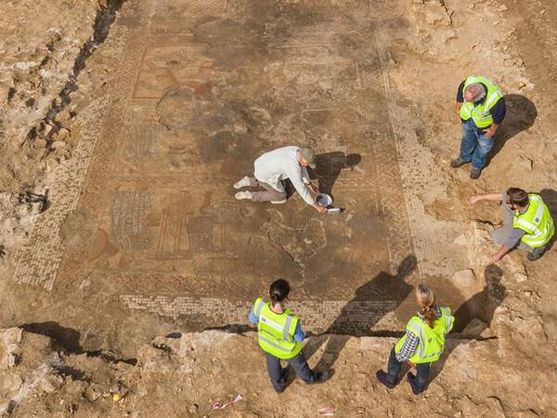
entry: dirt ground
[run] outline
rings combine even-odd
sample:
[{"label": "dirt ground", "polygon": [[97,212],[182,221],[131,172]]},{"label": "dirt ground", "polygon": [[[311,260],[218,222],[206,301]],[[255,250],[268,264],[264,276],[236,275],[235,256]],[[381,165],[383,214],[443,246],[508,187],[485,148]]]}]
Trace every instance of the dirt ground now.
[{"label": "dirt ground", "polygon": [[[468,205],[469,196],[516,186],[539,193],[557,215],[555,122],[557,58],[557,7],[551,1],[353,0],[232,0],[20,1],[0,4],[0,297],[4,363],[0,367],[0,410],[23,416],[199,416],[223,414],[235,416],[315,416],[321,407],[335,405],[337,416],[554,416],[556,319],[555,249],[533,264],[517,250],[491,266],[486,256],[495,251],[488,234],[501,220],[497,205]],[[312,336],[305,347],[311,364],[335,370],[328,384],[308,388],[296,381],[279,399],[272,390],[246,317],[251,302],[277,277],[287,278],[294,287],[290,304]],[[423,280],[431,285],[441,303],[451,306],[458,317],[445,359],[439,363],[426,396],[414,398],[405,383],[389,393],[374,380],[374,370],[385,365],[390,347],[414,311],[413,286]],[[267,150],[294,144],[313,147],[319,156],[312,174],[321,191],[331,194],[342,215],[319,216],[294,193],[284,206],[235,201],[232,184],[253,170],[253,160]],[[469,74],[486,75],[503,88],[508,109],[489,164],[478,181],[469,179],[469,168],[450,169],[449,161],[457,156],[461,129],[452,110],[458,84]],[[246,398],[222,412],[210,410],[211,402],[232,398],[240,393]],[[117,403],[110,396],[119,381],[128,389]]]}]

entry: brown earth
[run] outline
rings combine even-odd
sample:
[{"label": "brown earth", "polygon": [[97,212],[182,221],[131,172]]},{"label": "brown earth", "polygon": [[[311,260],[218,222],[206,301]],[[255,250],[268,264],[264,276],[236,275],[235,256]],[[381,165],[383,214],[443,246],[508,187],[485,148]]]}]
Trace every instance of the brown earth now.
[{"label": "brown earth", "polygon": [[[242,394],[245,398],[224,413],[240,416],[312,416],[323,406],[335,405],[338,416],[554,416],[551,394],[556,391],[554,351],[557,289],[552,278],[557,255],[552,249],[536,264],[514,251],[496,265],[488,265],[486,255],[495,250],[488,233],[500,220],[497,207],[468,205],[470,195],[517,186],[541,193],[552,209],[557,211],[555,123],[550,116],[555,108],[556,7],[552,2],[405,0],[391,1],[337,0],[140,0],[133,2],[92,1],[8,2],[0,6],[0,107],[0,218],[1,324],[5,330],[1,387],[4,410],[20,415],[143,416],[209,416],[211,402]],[[277,277],[289,278],[294,288],[291,305],[312,335],[306,348],[311,364],[335,369],[328,384],[308,388],[296,382],[278,399],[272,390],[245,319],[250,304]],[[426,395],[415,399],[405,385],[389,393],[373,379],[374,370],[385,365],[390,346],[415,308],[411,288],[420,281],[430,282],[440,301],[456,310],[457,324],[446,354]],[[318,167],[313,173],[321,191],[330,193],[344,212],[337,216],[319,216],[295,194],[282,206],[234,201],[232,184],[252,169],[253,160],[266,150],[289,144],[310,145],[318,152]],[[456,86],[469,74],[484,74],[498,83],[507,95],[508,115],[500,129],[491,162],[478,181],[469,180],[467,168],[449,169],[459,145],[459,125],[452,111]],[[127,388],[123,400],[114,403],[109,394],[119,380]]]}]

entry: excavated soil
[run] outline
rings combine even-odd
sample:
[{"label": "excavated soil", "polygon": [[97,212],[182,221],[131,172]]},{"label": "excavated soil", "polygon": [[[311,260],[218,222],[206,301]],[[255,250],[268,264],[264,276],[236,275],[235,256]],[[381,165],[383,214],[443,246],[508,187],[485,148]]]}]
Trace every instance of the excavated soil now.
[{"label": "excavated soil", "polygon": [[[516,186],[539,193],[557,214],[555,122],[555,101],[557,8],[550,1],[354,0],[249,0],[21,1],[0,5],[0,273],[0,326],[5,327],[0,375],[0,410],[22,416],[206,416],[221,413],[210,409],[212,401],[245,397],[222,413],[234,416],[315,416],[322,407],[335,405],[337,416],[554,416],[556,320],[555,249],[533,264],[516,251],[490,266],[486,256],[495,251],[488,232],[501,221],[496,205],[469,206],[469,196]],[[295,381],[279,399],[272,391],[246,317],[250,305],[277,276],[287,278],[294,288],[289,303],[311,335],[305,349],[312,365],[335,370],[330,382],[309,388]],[[456,326],[426,396],[414,399],[405,383],[389,393],[374,380],[375,369],[385,366],[389,349],[416,308],[412,289],[421,280],[431,284],[439,301],[456,311]],[[283,206],[235,201],[232,184],[253,170],[253,160],[267,150],[293,144],[313,147],[319,156],[311,177],[344,211],[336,216],[319,216],[294,193]],[[501,86],[509,109],[489,164],[478,181],[470,180],[468,167],[452,170],[448,163],[458,152],[460,128],[452,109],[457,85],[469,74],[484,74]],[[110,393],[120,390],[123,400],[113,401]]]}]

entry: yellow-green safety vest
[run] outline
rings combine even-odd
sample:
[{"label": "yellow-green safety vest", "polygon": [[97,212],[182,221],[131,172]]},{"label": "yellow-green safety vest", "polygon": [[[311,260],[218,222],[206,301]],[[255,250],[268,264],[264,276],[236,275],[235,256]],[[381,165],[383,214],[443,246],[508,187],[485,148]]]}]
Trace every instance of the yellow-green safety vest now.
[{"label": "yellow-green safety vest", "polygon": [[[446,334],[452,329],[454,321],[454,316],[452,316],[450,308],[446,307],[440,307],[441,315],[435,322],[434,328],[431,328],[426,321],[417,316],[413,316],[409,321],[405,329],[411,332],[419,338],[419,342],[414,355],[408,360],[415,364],[436,362],[444,351],[445,339]],[[406,333],[397,343],[395,347],[395,352],[399,353],[406,340]]]},{"label": "yellow-green safety vest", "polygon": [[470,84],[475,84],[480,83],[486,86],[487,89],[485,97],[479,104],[475,105],[476,103],[464,101],[461,106],[459,114],[462,120],[466,121],[472,118],[475,125],[479,128],[487,128],[494,122],[490,111],[503,95],[499,88],[492,81],[480,76],[469,76],[465,81],[462,94]]},{"label": "yellow-green safety vest", "polygon": [[252,311],[258,319],[258,342],[262,350],[280,359],[291,359],[300,353],[302,349],[301,343],[294,340],[294,335],[296,327],[299,321],[299,317],[287,309],[281,314],[273,312],[270,307],[270,303],[266,302],[261,298],[257,298],[253,306]]},{"label": "yellow-green safety vest", "polygon": [[532,248],[538,248],[548,243],[554,235],[554,222],[551,216],[549,209],[538,194],[528,193],[529,205],[525,213],[522,214],[515,212],[513,219],[513,228],[525,231],[525,232],[520,241]]}]

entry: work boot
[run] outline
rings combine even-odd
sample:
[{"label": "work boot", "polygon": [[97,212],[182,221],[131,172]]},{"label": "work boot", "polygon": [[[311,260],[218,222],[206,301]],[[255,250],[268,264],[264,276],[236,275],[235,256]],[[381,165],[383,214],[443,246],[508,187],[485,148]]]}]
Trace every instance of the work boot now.
[{"label": "work boot", "polygon": [[387,375],[387,373],[382,370],[378,370],[376,373],[376,377],[378,381],[388,388],[391,389],[392,389],[397,385],[389,383]]},{"label": "work boot", "polygon": [[315,384],[322,383],[328,380],[329,378],[329,373],[328,371],[325,371],[321,372],[315,372],[314,375],[314,380],[312,381],[308,381],[305,383],[311,384]]},{"label": "work boot", "polygon": [[240,191],[242,192],[238,192],[234,195],[237,200],[250,199],[251,201],[252,197],[252,193],[249,191]]},{"label": "work boot", "polygon": [[407,376],[407,380],[409,383],[411,387],[412,391],[415,395],[419,395],[424,390],[420,390],[415,382],[415,378],[413,374],[412,373],[408,373]]},{"label": "work boot", "polygon": [[250,186],[250,178],[247,176],[246,176],[232,186],[236,189],[239,189]]},{"label": "work boot", "polygon": [[470,173],[470,178],[473,179],[478,179],[480,177],[482,169],[478,169],[472,168],[471,172]]},{"label": "work boot", "polygon": [[450,166],[453,168],[457,168],[463,165],[468,163],[470,161],[465,161],[459,158],[458,158],[456,159],[455,159],[450,162]]},{"label": "work boot", "polygon": [[543,249],[535,249],[531,251],[529,251],[527,255],[527,259],[530,261],[535,261],[539,259],[544,254],[545,250],[545,248]]}]

